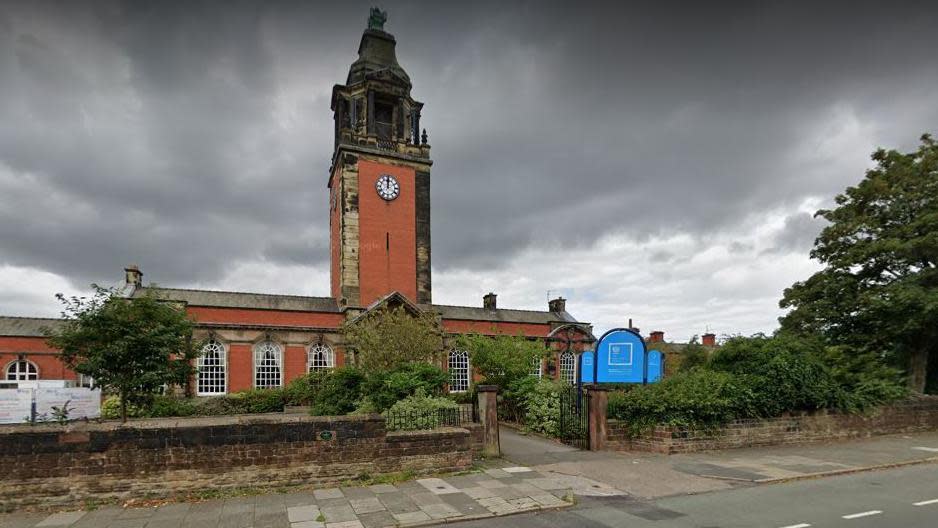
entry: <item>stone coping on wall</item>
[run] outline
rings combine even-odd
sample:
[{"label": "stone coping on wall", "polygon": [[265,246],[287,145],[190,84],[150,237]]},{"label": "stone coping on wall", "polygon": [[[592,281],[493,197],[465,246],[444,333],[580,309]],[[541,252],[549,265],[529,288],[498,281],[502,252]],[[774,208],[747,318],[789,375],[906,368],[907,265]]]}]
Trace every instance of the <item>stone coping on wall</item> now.
[{"label": "stone coping on wall", "polygon": [[302,414],[268,413],[252,414],[150,418],[130,418],[125,424],[119,420],[78,420],[62,424],[55,422],[45,422],[33,424],[18,424],[0,425],[0,435],[16,433],[60,431],[66,430],[77,431],[108,431],[124,429],[159,429],[237,425],[257,425],[277,423],[313,423],[384,422],[384,417],[379,414],[345,415],[339,416],[314,416]]},{"label": "stone coping on wall", "polygon": [[364,474],[375,476],[406,472],[418,475],[464,471],[472,467],[474,457],[481,451],[483,432],[480,423],[421,431],[386,431],[384,416],[376,414],[353,416],[314,416],[274,413],[270,414],[147,419],[73,423],[65,426],[53,423],[0,426],[0,503],[14,506],[68,504],[91,498],[116,499],[145,495],[160,496],[217,488],[306,485],[325,486],[353,480]]}]

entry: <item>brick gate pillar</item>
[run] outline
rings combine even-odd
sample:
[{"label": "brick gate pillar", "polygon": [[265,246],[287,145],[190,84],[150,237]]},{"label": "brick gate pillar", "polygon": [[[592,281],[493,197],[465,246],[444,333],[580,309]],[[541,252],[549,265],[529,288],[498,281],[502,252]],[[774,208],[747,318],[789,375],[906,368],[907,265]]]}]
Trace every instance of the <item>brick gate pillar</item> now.
[{"label": "brick gate pillar", "polygon": [[588,418],[589,438],[589,450],[594,451],[598,451],[604,448],[608,432],[607,421],[608,389],[594,384],[585,387],[588,392],[589,398]]},{"label": "brick gate pillar", "polygon": [[479,415],[484,433],[484,441],[482,454],[487,457],[497,457],[501,456],[500,450],[499,429],[497,410],[497,395],[498,387],[494,385],[477,385]]}]

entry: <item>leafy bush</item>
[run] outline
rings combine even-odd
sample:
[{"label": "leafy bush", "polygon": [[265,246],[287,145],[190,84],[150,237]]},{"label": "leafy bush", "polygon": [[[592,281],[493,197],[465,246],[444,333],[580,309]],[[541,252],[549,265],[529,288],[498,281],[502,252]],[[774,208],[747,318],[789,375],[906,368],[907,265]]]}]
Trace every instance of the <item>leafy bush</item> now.
[{"label": "leafy bush", "polygon": [[424,394],[434,396],[442,396],[444,387],[448,380],[447,373],[437,366],[423,362],[402,364],[390,370],[369,372],[363,388],[365,397],[379,413],[391,407],[396,403],[422,390]]},{"label": "leafy bush", "polygon": [[424,389],[418,388],[415,394],[393,404],[384,414],[387,420],[387,426],[389,430],[418,430],[433,429],[446,423],[447,412],[457,413],[460,406],[448,398],[428,396]]},{"label": "leafy bush", "polygon": [[534,391],[540,380],[537,377],[528,375],[513,381],[501,389],[499,396],[499,403],[498,407],[499,419],[522,424],[526,423],[527,406],[527,402]]},{"label": "leafy bush", "polygon": [[856,411],[898,399],[905,394],[899,374],[883,366],[876,367],[852,365],[853,360],[837,355],[845,352],[827,347],[817,340],[784,336],[768,337],[759,336],[747,338],[733,338],[715,352],[703,366],[684,370],[658,383],[611,394],[608,411],[610,417],[626,420],[635,433],[658,424],[702,428],[718,426],[735,419],[779,416],[785,412],[833,409]]},{"label": "leafy bush", "polygon": [[723,372],[696,369],[690,371],[680,372],[655,384],[637,386],[626,392],[616,392],[609,395],[608,413],[610,417],[626,420],[633,432],[639,432],[659,424],[704,428],[719,425],[737,418],[759,415],[759,399],[752,386],[758,384],[756,379]]},{"label": "leafy bush", "polygon": [[168,396],[155,396],[147,410],[147,416],[153,417],[190,416],[196,414],[197,408],[191,399],[187,399]]},{"label": "leafy bush", "polygon": [[[121,418],[121,405],[120,398],[115,395],[113,396],[109,396],[102,402],[101,409],[101,417],[105,419],[117,419]],[[139,407],[129,402],[128,401],[127,410],[127,417],[132,418],[144,417],[147,415],[145,411]]]},{"label": "leafy bush", "polygon": [[565,388],[562,382],[545,379],[540,379],[531,384],[530,390],[524,394],[524,406],[525,412],[524,423],[527,430],[555,437],[560,434],[560,391]]},{"label": "leafy bush", "polygon": [[[192,400],[170,396],[154,395],[149,400],[146,406],[138,405],[128,402],[126,415],[130,418],[148,418],[159,417],[188,416],[199,414],[197,405]],[[117,395],[108,397],[102,402],[101,411],[101,417],[107,419],[116,419],[121,417],[120,410],[120,399]]]},{"label": "leafy bush", "polygon": [[243,413],[248,414],[259,413],[282,412],[284,407],[285,397],[284,399],[285,391],[279,388],[266,388],[262,389],[251,389],[234,393],[228,396],[229,402],[236,411],[236,413]]},{"label": "leafy bush", "polygon": [[290,405],[306,405],[311,407],[311,414],[320,416],[329,415],[342,415],[350,413],[355,409],[362,397],[362,389],[365,379],[365,374],[359,369],[348,367],[315,371],[292,381],[284,390],[286,403]]}]

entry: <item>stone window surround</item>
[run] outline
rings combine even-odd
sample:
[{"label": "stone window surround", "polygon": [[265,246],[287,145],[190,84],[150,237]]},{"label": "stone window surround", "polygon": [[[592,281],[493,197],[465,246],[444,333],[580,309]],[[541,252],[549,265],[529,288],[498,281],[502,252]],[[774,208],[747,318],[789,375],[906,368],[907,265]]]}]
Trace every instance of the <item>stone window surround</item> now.
[{"label": "stone window surround", "polygon": [[16,359],[8,364],[4,369],[4,377],[5,381],[30,381],[39,379],[39,368],[35,363],[26,359]]},{"label": "stone window surround", "polygon": [[[228,380],[228,349],[223,342],[213,337],[203,346],[200,354],[197,360],[196,393],[199,396],[214,396],[227,394]],[[204,364],[209,347],[214,348],[213,353],[218,355],[217,362],[208,365]],[[203,390],[203,379],[201,379],[205,366],[211,368],[215,371],[212,376],[204,380],[204,385],[209,389],[217,389],[215,390]],[[217,374],[220,369],[220,376]]]}]

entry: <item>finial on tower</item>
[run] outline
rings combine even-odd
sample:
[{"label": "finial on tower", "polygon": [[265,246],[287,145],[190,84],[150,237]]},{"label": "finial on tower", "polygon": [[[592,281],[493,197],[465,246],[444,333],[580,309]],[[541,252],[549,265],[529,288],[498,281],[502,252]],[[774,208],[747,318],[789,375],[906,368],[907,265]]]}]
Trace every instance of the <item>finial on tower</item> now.
[{"label": "finial on tower", "polygon": [[385,22],[387,21],[388,16],[386,11],[382,11],[379,7],[371,7],[370,14],[368,21],[368,29],[373,29],[383,31]]}]

